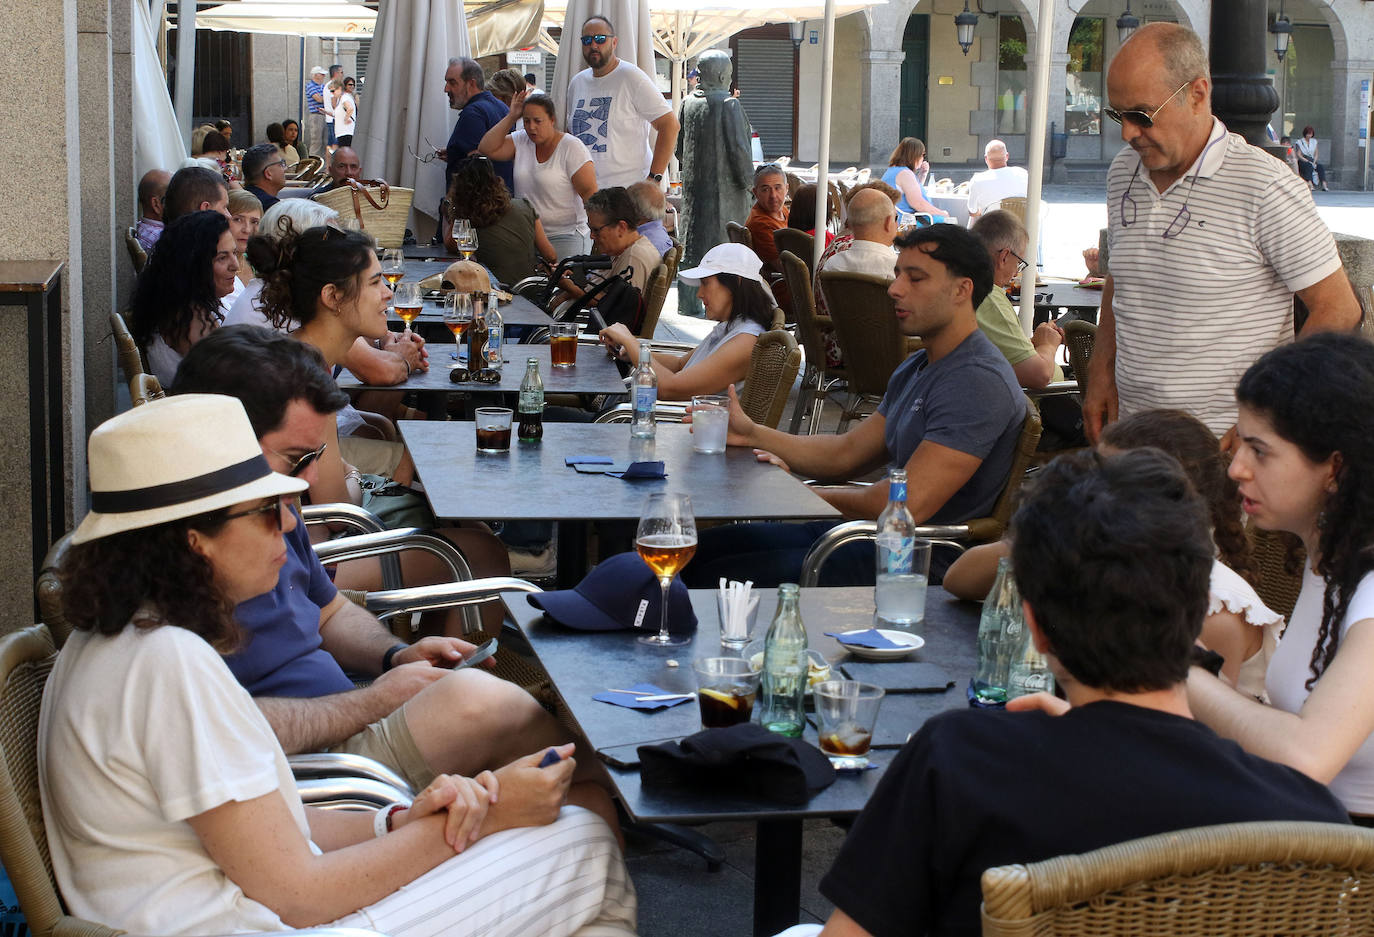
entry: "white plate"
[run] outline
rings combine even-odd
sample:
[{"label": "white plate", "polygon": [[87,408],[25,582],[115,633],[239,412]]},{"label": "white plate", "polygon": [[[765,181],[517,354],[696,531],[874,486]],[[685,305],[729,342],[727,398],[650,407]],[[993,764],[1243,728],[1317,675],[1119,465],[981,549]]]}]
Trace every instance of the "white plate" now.
[{"label": "white plate", "polygon": [[[886,629],[877,629],[879,634],[903,647],[893,649],[882,649],[857,646],[840,642],[843,648],[857,658],[877,661],[901,659],[924,646],[924,638],[901,631]],[[841,634],[853,634],[871,629],[866,628],[852,630]]]}]

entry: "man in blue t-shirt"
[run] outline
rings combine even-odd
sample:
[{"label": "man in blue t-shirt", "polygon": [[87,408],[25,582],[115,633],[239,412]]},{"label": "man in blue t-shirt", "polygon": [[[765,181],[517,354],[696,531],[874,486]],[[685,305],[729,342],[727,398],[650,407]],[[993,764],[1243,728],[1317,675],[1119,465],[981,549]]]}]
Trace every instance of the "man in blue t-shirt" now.
[{"label": "man in blue t-shirt", "polygon": [[316,66],[312,69],[310,78],[305,87],[307,106],[307,116],[306,121],[307,137],[304,142],[307,149],[302,151],[312,153],[323,159],[328,155],[325,128],[324,96],[325,92],[324,83],[327,73],[323,67]]},{"label": "man in blue t-shirt", "polygon": [[[1006,359],[978,328],[975,310],[992,288],[992,265],[986,249],[974,235],[957,225],[933,225],[898,237],[894,280],[889,290],[902,334],[921,337],[925,345],[895,369],[877,412],[844,434],[797,436],[754,423],[740,407],[732,388],[728,445],[759,449],[759,457],[810,478],[844,481],[887,467],[904,467],[910,480],[907,505],[916,523],[955,523],[989,514],[1007,481],[1028,404]],[[689,586],[710,587],[722,575],[766,586],[799,579],[802,557],[830,523],[754,524],[719,527],[702,533],[696,558],[682,573]],[[867,487],[816,490],[847,518],[876,519],[888,502],[888,482],[884,480]],[[822,585],[873,583],[872,547],[856,544],[838,551],[822,571]],[[948,561],[937,554],[932,557],[932,575],[939,577]]]},{"label": "man in blue t-shirt", "polygon": [[[474,155],[483,136],[509,113],[509,108],[491,93],[485,90],[485,75],[480,65],[471,58],[459,57],[451,59],[445,75],[445,90],[450,108],[460,111],[446,147],[437,151],[439,158],[446,161],[445,176],[445,192],[447,192],[459,161],[470,155]],[[514,196],[513,175],[513,161],[493,161],[493,167],[499,177],[504,181],[509,192]]]}]

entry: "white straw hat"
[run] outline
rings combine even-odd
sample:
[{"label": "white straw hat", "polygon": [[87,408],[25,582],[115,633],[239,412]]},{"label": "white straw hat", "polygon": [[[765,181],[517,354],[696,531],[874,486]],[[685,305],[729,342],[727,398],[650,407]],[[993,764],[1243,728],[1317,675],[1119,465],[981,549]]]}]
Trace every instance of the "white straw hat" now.
[{"label": "white straw hat", "polygon": [[712,247],[702,258],[696,267],[679,272],[679,280],[690,286],[699,286],[702,278],[723,273],[736,275],[756,282],[767,291],[768,287],[760,273],[763,263],[756,253],[745,245],[729,242]]},{"label": "white straw hat", "polygon": [[243,502],[301,492],[309,486],[303,481],[270,470],[240,400],[222,395],[188,394],[151,401],[104,422],[90,436],[88,453],[92,508],[71,538],[75,544],[214,511]]}]

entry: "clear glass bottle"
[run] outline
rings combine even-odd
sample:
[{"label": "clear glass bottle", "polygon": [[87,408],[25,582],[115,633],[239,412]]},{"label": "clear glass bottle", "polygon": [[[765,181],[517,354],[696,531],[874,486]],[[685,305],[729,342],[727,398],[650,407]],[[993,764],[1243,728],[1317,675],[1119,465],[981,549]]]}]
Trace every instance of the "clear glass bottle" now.
[{"label": "clear glass bottle", "polygon": [[1054,678],[1045,655],[1036,648],[1029,627],[1023,626],[1020,646],[1012,653],[1010,662],[1006,696],[1007,700],[1040,692],[1053,693],[1055,688]]},{"label": "clear glass bottle", "polygon": [[927,576],[924,567],[918,569],[915,559],[915,522],[906,505],[907,475],[905,469],[895,468],[890,471],[888,504],[878,517],[875,545],[875,601],[874,628],[888,628],[916,633],[923,623],[927,586]]},{"label": "clear glass bottle", "polygon": [[503,363],[503,318],[499,310],[499,298],[497,292],[493,291],[488,296],[486,311],[486,320],[488,335],[486,354],[488,367],[500,371]]},{"label": "clear glass bottle", "polygon": [[768,730],[790,737],[801,737],[805,724],[804,709],[808,669],[807,638],[799,608],[799,586],[785,582],[779,586],[777,608],[766,636],[761,689],[760,724]]},{"label": "clear glass bottle", "polygon": [[1021,601],[1008,558],[1004,557],[999,561],[996,579],[984,603],[977,636],[978,652],[977,671],[973,679],[974,705],[997,706],[1005,704],[1012,653],[1020,648],[1024,629]]},{"label": "clear glass bottle", "polygon": [[630,436],[638,438],[654,438],[656,431],[654,419],[654,410],[657,400],[658,380],[651,361],[651,351],[647,343],[641,342],[639,348],[639,359],[632,376],[633,414]]},{"label": "clear glass bottle", "polygon": [[542,440],[542,415],[544,407],[544,386],[539,371],[539,359],[529,356],[525,375],[520,388],[517,410],[518,428],[517,434],[520,442],[530,443]]}]

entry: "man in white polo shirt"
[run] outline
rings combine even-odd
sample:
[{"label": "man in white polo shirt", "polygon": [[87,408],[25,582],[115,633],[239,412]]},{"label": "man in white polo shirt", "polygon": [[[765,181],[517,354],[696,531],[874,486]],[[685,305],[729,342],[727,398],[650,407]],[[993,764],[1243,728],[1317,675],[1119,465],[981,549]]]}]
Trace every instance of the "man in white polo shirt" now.
[{"label": "man in white polo shirt", "polygon": [[[581,34],[582,56],[589,67],[573,77],[568,87],[565,112],[568,132],[587,146],[594,163],[598,188],[627,187],[647,177],[660,185],[674,151],[679,129],[679,121],[651,78],[634,65],[616,57],[617,39],[612,23],[603,15],[595,15],[586,19]],[[649,129],[657,134],[651,151]]]},{"label": "man in white polo shirt", "polygon": [[1005,142],[995,139],[985,146],[985,162],[988,170],[975,174],[971,179],[968,194],[968,205],[970,224],[985,212],[998,208],[1003,198],[1026,196],[1028,185],[1028,175],[1025,169],[1008,165],[1009,156]]},{"label": "man in white polo shirt", "polygon": [[1106,422],[1148,408],[1176,408],[1194,414],[1221,437],[1232,431],[1237,413],[1233,390],[1240,375],[1259,355],[1293,338],[1292,295],[1297,293],[1310,312],[1302,333],[1355,328],[1361,311],[1345,276],[1331,234],[1317,215],[1310,193],[1285,164],[1230,133],[1211,115],[1209,65],[1204,47],[1194,32],[1175,24],[1153,23],[1139,29],[1118,53],[1109,70],[1107,115],[1120,122],[1125,143],[1108,172],[1109,267],[1083,409],[1086,435],[1094,443]]}]

